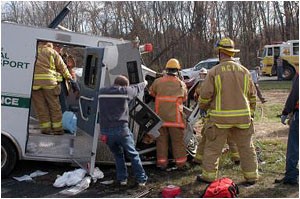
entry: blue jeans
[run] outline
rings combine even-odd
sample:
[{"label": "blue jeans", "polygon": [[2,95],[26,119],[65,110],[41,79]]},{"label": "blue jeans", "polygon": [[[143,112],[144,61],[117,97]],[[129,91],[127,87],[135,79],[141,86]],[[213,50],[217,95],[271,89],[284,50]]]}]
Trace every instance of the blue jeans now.
[{"label": "blue jeans", "polygon": [[283,79],[282,75],[283,77],[283,66],[277,66],[277,79],[280,81],[284,80]]},{"label": "blue jeans", "polygon": [[299,111],[296,111],[293,116],[289,131],[288,141],[287,145],[286,162],[286,170],[284,179],[285,181],[294,182],[298,182],[299,171],[297,167],[299,159]]},{"label": "blue jeans", "polygon": [[119,181],[123,181],[127,179],[128,175],[127,168],[125,164],[125,159],[124,152],[129,155],[136,180],[138,183],[142,182],[146,182],[148,178],[143,168],[139,155],[140,154],[136,151],[134,142],[133,135],[129,128],[125,126],[126,127],[106,128],[101,128],[101,134],[103,135],[107,135],[108,137],[107,143],[109,147],[115,158],[116,164],[117,180]]}]

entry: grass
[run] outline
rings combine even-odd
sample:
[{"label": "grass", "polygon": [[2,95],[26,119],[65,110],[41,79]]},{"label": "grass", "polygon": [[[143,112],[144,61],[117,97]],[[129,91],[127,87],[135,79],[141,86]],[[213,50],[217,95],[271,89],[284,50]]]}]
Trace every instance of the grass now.
[{"label": "grass", "polygon": [[283,109],[284,105],[283,103],[267,103],[265,104],[257,104],[257,108],[256,106],[254,121],[257,122],[279,122],[280,120],[279,116],[280,116]]},{"label": "grass", "polygon": [[275,90],[273,89],[283,90],[281,89],[286,90],[284,89],[290,90],[292,85],[292,81],[261,81],[260,80],[259,85],[262,90]]},{"label": "grass", "polygon": [[[267,103],[263,104],[258,103],[256,108],[254,121],[257,122],[277,122],[280,120],[279,117],[284,107],[284,102],[280,101],[268,101]],[[259,84],[260,88],[262,92],[267,91],[269,92],[273,90],[278,90],[283,91],[281,90],[289,91],[291,88],[292,82],[290,81],[261,81]]]}]

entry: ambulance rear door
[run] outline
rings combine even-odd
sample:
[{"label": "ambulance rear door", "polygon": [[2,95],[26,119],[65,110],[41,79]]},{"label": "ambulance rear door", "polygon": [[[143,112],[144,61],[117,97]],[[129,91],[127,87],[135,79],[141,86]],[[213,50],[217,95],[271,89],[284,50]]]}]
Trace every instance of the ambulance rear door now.
[{"label": "ambulance rear door", "polygon": [[[94,169],[99,132],[98,121],[98,98],[101,81],[102,77],[106,74],[103,73],[104,66],[103,61],[104,48],[86,48],[85,52],[84,65],[82,75],[78,81],[80,86],[79,109],[77,121],[78,131],[78,136],[86,137],[85,141],[76,142],[75,140],[74,147],[74,151],[73,160],[82,167],[87,169],[88,172],[93,173]],[[88,149],[82,155],[83,148]]]}]

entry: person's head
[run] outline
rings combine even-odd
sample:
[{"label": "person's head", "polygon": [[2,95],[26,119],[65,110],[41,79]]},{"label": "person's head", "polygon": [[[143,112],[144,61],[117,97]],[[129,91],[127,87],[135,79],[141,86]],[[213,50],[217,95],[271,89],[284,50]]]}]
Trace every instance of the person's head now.
[{"label": "person's head", "polygon": [[58,53],[61,53],[62,47],[58,44],[54,44],[53,47]]},{"label": "person's head", "polygon": [[114,83],[115,86],[129,86],[129,82],[128,78],[122,75],[120,75],[116,77]]},{"label": "person's head", "polygon": [[274,55],[275,57],[279,57],[280,55],[280,48],[278,47],[279,48],[274,48]]},{"label": "person's head", "polygon": [[178,60],[174,58],[172,58],[167,61],[169,62],[167,62],[165,67],[167,74],[169,74],[173,75],[178,74],[178,72],[181,68],[181,66]]},{"label": "person's head", "polygon": [[69,55],[67,58],[67,65],[69,68],[73,68],[76,67],[76,63],[75,60],[72,55]]},{"label": "person's head", "polygon": [[39,41],[38,44],[39,47],[48,47],[53,48],[53,43],[51,42],[43,41]]},{"label": "person's head", "polygon": [[219,54],[219,58],[220,60],[224,58],[230,57],[234,57],[235,53],[240,52],[240,50],[238,49],[234,49],[235,45],[233,41],[228,37],[224,37],[226,38],[223,38],[219,41],[217,43],[215,47]]},{"label": "person's head", "polygon": [[200,80],[204,80],[207,74],[207,69],[203,68],[201,68],[199,72]]},{"label": "person's head", "polygon": [[46,42],[45,46],[50,47],[48,48],[53,48],[53,43],[49,42]]}]

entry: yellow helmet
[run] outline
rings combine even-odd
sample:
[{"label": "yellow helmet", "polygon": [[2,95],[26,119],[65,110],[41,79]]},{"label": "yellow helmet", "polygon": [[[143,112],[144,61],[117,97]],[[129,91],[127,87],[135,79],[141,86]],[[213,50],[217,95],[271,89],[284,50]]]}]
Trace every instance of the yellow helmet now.
[{"label": "yellow helmet", "polygon": [[169,69],[176,69],[180,70],[181,68],[180,64],[178,60],[174,58],[170,59],[169,60],[166,64],[166,67],[164,68]]},{"label": "yellow helmet", "polygon": [[226,51],[233,53],[240,52],[240,50],[238,49],[234,49],[234,45],[235,46],[233,41],[230,38],[226,37],[224,38],[223,38],[219,41],[218,41],[216,45],[216,49],[221,51],[225,53],[226,53]]}]

